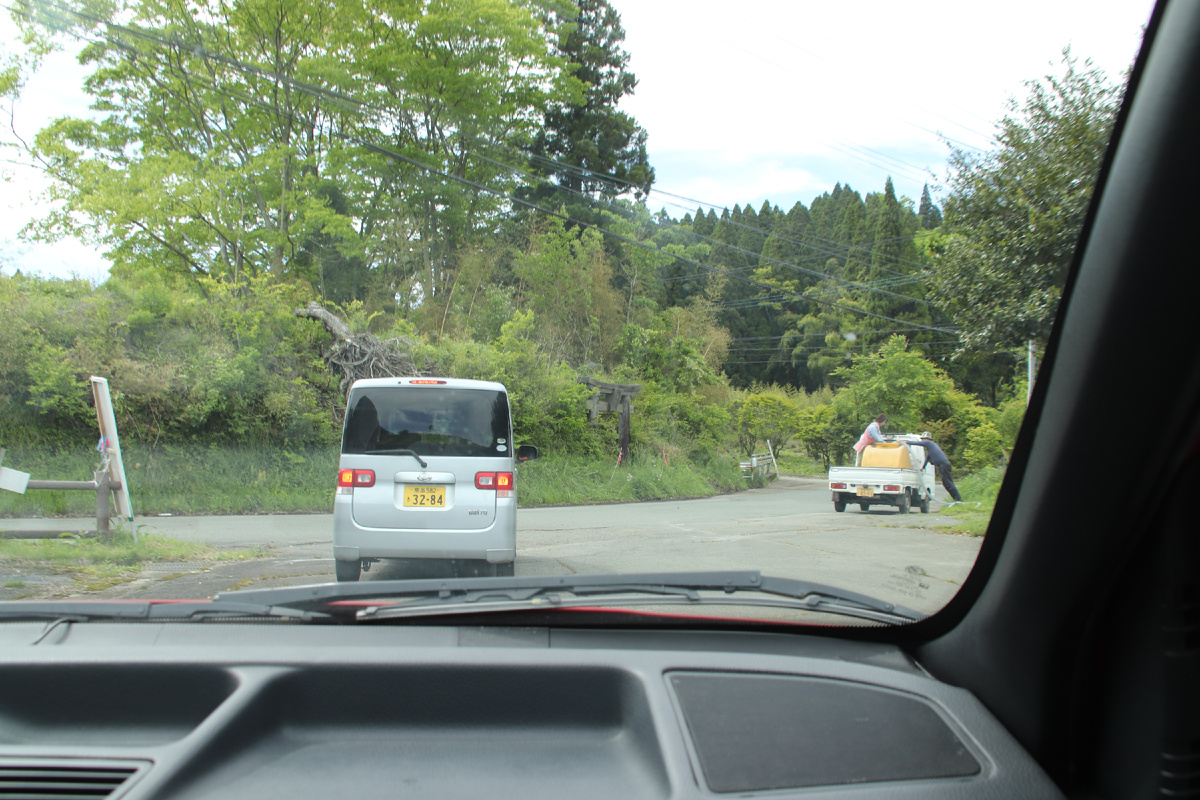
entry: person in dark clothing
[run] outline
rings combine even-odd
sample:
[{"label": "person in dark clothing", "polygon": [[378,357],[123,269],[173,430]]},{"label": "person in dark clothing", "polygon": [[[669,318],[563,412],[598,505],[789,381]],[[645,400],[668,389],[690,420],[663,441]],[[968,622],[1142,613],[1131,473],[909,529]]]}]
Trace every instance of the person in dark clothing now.
[{"label": "person in dark clothing", "polygon": [[915,446],[920,446],[926,449],[926,463],[932,463],[936,468],[941,478],[942,484],[955,502],[962,502],[962,498],[953,480],[951,465],[947,457],[940,447],[931,440],[929,432],[923,432],[919,441],[909,443]]}]

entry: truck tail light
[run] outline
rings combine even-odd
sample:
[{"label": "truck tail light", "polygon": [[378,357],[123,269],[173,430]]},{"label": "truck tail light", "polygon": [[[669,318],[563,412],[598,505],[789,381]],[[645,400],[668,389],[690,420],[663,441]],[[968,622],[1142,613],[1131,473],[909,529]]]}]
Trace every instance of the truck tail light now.
[{"label": "truck tail light", "polygon": [[838,483],[831,483],[830,486],[831,489],[845,489],[847,484],[840,482]]},{"label": "truck tail light", "polygon": [[339,488],[370,487],[375,484],[375,474],[373,470],[343,469],[339,471],[337,484]]},{"label": "truck tail light", "polygon": [[884,491],[900,491],[900,485],[885,485],[883,488]]}]

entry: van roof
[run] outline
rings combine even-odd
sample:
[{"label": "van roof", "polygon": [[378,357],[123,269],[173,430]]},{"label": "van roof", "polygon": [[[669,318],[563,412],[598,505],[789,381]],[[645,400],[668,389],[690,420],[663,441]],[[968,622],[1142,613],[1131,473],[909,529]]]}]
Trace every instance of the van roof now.
[{"label": "van roof", "polygon": [[503,384],[496,382],[432,376],[396,376],[398,377],[363,379],[355,381],[351,386],[351,390],[358,388],[374,388],[409,385],[414,381],[427,381],[436,380],[449,387],[478,389],[507,392]]}]

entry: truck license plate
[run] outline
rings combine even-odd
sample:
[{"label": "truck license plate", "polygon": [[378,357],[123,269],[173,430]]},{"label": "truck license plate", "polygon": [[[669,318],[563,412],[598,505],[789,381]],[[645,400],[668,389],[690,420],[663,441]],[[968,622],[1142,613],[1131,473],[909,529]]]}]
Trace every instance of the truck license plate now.
[{"label": "truck license plate", "polygon": [[872,487],[857,487],[857,495],[864,497],[874,497],[874,491]]},{"label": "truck license plate", "polygon": [[403,503],[404,507],[426,507],[445,508],[445,486],[406,486],[404,490]]}]

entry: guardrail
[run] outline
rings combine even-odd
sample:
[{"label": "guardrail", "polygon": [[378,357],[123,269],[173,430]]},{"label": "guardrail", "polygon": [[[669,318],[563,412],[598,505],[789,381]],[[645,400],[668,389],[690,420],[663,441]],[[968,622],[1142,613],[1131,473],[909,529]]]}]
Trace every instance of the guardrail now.
[{"label": "guardrail", "polygon": [[[111,503],[112,493],[121,489],[121,483],[111,479],[106,458],[100,470],[94,472],[94,479],[90,481],[36,480],[31,479],[21,482],[19,493],[32,490],[74,491],[72,490],[91,491],[96,492],[96,534],[106,536],[110,534]],[[0,538],[18,538],[25,539],[56,538],[62,535],[62,530],[10,530],[0,532]],[[3,449],[0,449],[0,464],[3,464]]]},{"label": "guardrail", "polygon": [[768,476],[770,469],[774,468],[774,473],[777,477],[779,472],[769,440],[767,444],[768,448],[767,452],[751,454],[749,460],[740,462],[740,466],[744,477],[748,478],[759,477],[764,478]]}]

